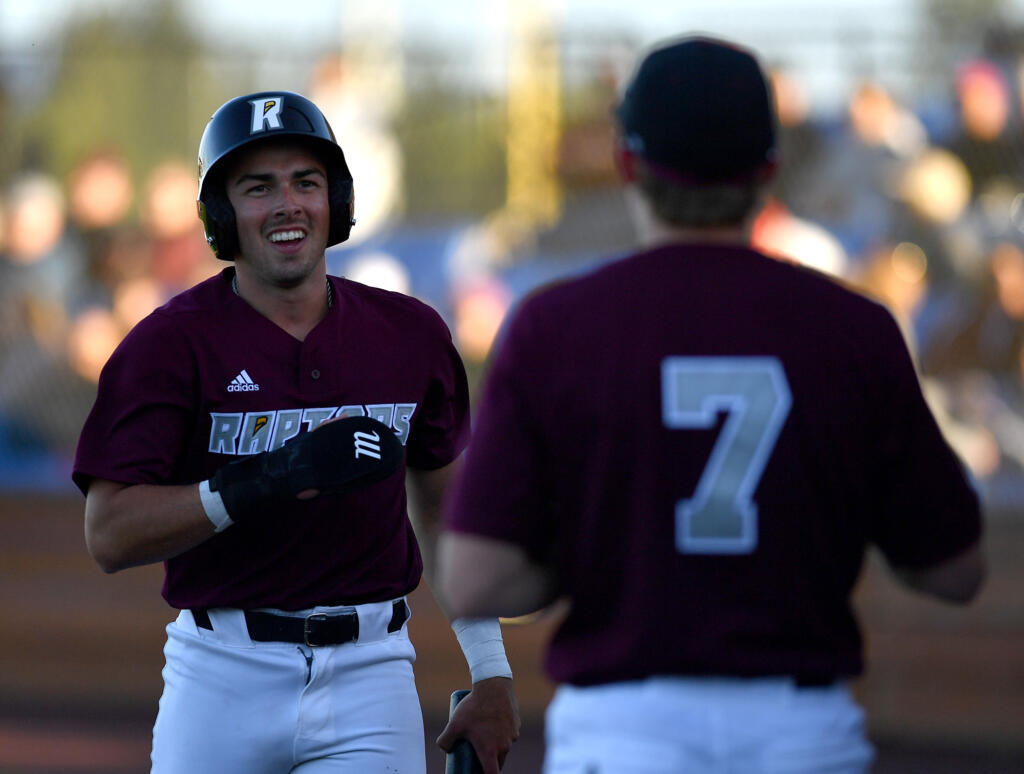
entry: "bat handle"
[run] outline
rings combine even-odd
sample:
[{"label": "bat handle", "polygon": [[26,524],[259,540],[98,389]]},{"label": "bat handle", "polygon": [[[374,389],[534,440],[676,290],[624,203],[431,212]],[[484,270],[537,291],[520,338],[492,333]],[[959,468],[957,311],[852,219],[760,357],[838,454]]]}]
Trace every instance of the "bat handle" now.
[{"label": "bat handle", "polygon": [[[446,756],[446,763],[445,774],[483,774],[483,769],[471,744],[466,739],[460,739],[453,746],[450,752]],[[460,701],[471,692],[467,689],[460,689],[451,693],[449,720],[454,713]]]}]

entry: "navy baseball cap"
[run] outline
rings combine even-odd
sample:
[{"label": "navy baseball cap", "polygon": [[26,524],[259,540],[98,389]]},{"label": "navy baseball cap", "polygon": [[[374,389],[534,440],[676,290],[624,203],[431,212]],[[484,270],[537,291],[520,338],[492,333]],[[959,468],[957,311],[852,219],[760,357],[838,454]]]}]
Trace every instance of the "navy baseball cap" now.
[{"label": "navy baseball cap", "polygon": [[706,37],[687,37],[655,48],[640,62],[615,112],[627,148],[645,159],[659,174],[684,183],[740,182],[752,179],[766,164],[775,162],[775,117],[766,77],[754,56],[735,45]]}]

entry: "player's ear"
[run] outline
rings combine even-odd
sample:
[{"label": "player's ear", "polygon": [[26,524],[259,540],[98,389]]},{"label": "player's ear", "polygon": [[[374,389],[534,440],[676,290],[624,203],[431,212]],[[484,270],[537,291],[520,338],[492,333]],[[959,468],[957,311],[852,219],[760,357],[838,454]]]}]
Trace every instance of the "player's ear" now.
[{"label": "player's ear", "polygon": [[639,158],[634,152],[630,150],[621,138],[614,144],[613,151],[613,155],[616,168],[620,176],[625,183],[632,183],[636,182],[638,176],[637,169]]}]

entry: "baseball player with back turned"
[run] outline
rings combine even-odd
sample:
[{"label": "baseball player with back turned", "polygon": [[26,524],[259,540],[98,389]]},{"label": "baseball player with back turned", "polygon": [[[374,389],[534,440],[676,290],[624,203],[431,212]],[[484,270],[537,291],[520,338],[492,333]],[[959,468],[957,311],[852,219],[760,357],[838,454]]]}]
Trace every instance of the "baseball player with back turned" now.
[{"label": "baseball player with back turned", "polygon": [[978,497],[932,419],[896,323],[887,310],[811,270],[769,258],[749,248],[749,226],[775,165],[774,119],[763,70],[748,52],[722,41],[698,37],[666,42],[645,56],[616,109],[619,137],[616,156],[640,242],[639,252],[527,297],[508,321],[486,382],[467,459],[454,485],[440,546],[440,590],[456,615],[522,615],[565,596],[569,608],[547,651],[546,670],[560,685],[547,713],[546,773],[815,772],[866,772],[874,754],[846,680],[862,671],[861,637],[849,602],[868,544],[876,545],[902,582],[942,600],[965,603],[976,594],[984,574]]},{"label": "baseball player with back turned", "polygon": [[[154,729],[151,770],[160,774],[328,772],[425,772],[423,722],[412,669],[415,654],[407,633],[408,595],[432,566],[442,494],[468,434],[466,374],[444,323],[432,309],[409,297],[326,275],[325,249],[349,237],[354,187],[342,151],[320,109],[297,93],[277,92],[239,96],[214,112],[199,148],[199,210],[213,251],[234,265],[172,299],[136,325],[103,368],[94,405],[81,435],[72,477],[85,494],[85,532],[89,551],[105,572],[165,561],[164,599],[181,612],[167,630],[163,692]],[[498,772],[520,726],[498,621],[492,619],[452,622],[471,669],[473,688],[437,742],[447,750],[460,737],[470,741],[490,774]]]}]

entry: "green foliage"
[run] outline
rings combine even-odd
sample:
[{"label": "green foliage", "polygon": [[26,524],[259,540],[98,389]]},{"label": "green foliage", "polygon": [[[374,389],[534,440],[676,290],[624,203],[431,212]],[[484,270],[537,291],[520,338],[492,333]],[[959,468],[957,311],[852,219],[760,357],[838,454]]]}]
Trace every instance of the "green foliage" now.
[{"label": "green foliage", "polygon": [[[77,163],[96,150],[114,150],[125,157],[140,185],[150,170],[166,158],[193,162],[199,138],[212,109],[228,98],[261,85],[252,82],[260,54],[244,48],[205,50],[175,0],[149,0],[119,7],[119,13],[90,11],[72,20],[61,33],[52,90],[26,115],[18,115],[0,92],[0,183],[10,178],[19,166],[41,168],[64,180]],[[465,86],[464,65],[448,50],[424,48],[410,53],[412,76],[404,107],[393,126],[403,155],[405,213],[411,218],[483,216],[501,207],[505,201],[507,116],[504,97]],[[610,97],[603,84],[588,80],[565,91],[563,100],[565,127],[606,121]],[[294,56],[308,56],[312,68],[316,51]]]},{"label": "green foliage", "polygon": [[404,111],[396,123],[396,133],[403,150],[404,190],[407,214],[411,217],[428,216],[482,215],[501,207],[505,196],[505,136],[506,126],[504,102],[498,99],[464,94],[454,90],[435,87],[414,92],[408,97]]},{"label": "green foliage", "polygon": [[212,103],[198,47],[171,0],[164,0],[151,6],[141,5],[132,16],[92,16],[75,21],[66,32],[53,91],[40,108],[26,119],[22,132],[36,150],[43,168],[62,178],[83,158],[97,149],[118,149],[140,177],[165,158],[193,160],[199,136]]},{"label": "green foliage", "polygon": [[20,148],[20,140],[17,133],[14,129],[12,111],[8,95],[0,87],[0,190],[2,190],[2,183],[13,174],[17,166]]}]

